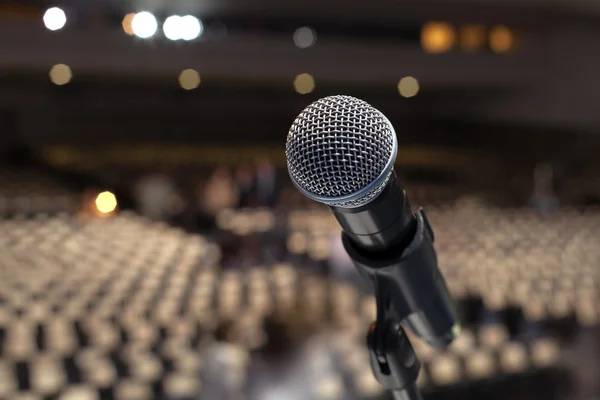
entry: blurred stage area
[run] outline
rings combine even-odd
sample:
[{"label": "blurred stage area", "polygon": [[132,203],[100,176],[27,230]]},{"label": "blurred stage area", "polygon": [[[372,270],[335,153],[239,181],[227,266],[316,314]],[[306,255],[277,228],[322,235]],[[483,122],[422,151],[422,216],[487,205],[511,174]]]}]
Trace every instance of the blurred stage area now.
[{"label": "blurred stage area", "polygon": [[434,228],[440,265],[463,325],[458,339],[445,351],[434,350],[415,337],[410,338],[423,365],[418,383],[426,400],[464,399],[591,400],[600,397],[600,166],[598,51],[600,6],[584,1],[537,2],[463,1],[384,1],[364,3],[313,0],[280,2],[274,0],[173,2],[53,1],[0,2],[0,73],[0,400],[391,400],[371,372],[365,337],[376,311],[372,288],[358,276],[341,246],[339,226],[325,207],[308,200],[293,187],[287,174],[284,151],[287,132],[296,115],[313,100],[336,93],[362,97],[387,115],[397,130],[399,150],[396,168],[414,208],[424,207]]},{"label": "blurred stage area", "polygon": [[[2,236],[0,326],[0,396],[9,399],[219,399],[232,398],[281,399],[389,399],[372,375],[364,339],[368,326],[376,317],[371,289],[357,275],[339,244],[339,227],[326,208],[307,202],[290,184],[285,171],[265,157],[269,149],[263,150],[254,163],[236,165],[216,162],[213,167],[170,160],[171,170],[136,161],[132,166],[106,158],[101,168],[80,166],[64,147],[60,154],[73,163],[51,164],[52,156],[24,160],[2,167],[0,201]],[[426,398],[570,398],[577,393],[596,393],[599,324],[598,279],[600,210],[594,206],[573,203],[562,205],[556,192],[547,189],[548,166],[533,171],[534,189],[528,201],[499,192],[410,176],[411,166],[404,166],[407,188],[414,206],[425,206],[434,225],[441,267],[460,314],[462,334],[446,352],[435,351],[414,337],[414,345],[424,365],[419,382]]]}]

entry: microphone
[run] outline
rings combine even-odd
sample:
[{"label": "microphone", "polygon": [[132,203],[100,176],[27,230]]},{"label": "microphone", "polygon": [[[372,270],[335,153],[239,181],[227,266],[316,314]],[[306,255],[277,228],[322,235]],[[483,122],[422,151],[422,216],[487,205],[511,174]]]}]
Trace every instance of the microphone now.
[{"label": "microphone", "polygon": [[[384,386],[406,387],[416,380],[415,367],[393,383],[388,380],[395,365],[384,357],[389,351],[390,340],[384,337],[388,329],[393,330],[396,337],[391,346],[406,342],[400,323],[433,346],[443,348],[449,345],[459,331],[458,321],[444,281],[438,269],[437,258],[433,245],[434,235],[424,210],[412,211],[404,189],[393,170],[398,148],[396,133],[391,123],[381,112],[364,101],[350,96],[337,95],[324,98],[312,103],[301,112],[292,124],[287,137],[286,152],[288,171],[293,183],[302,194],[313,200],[327,205],[341,226],[344,248],[361,274],[373,283],[377,302],[377,321],[371,333],[379,331],[379,339],[370,334],[369,345],[374,348],[373,368],[383,372],[375,375]],[[397,368],[406,370],[408,358],[415,358],[411,347],[398,362]]]}]

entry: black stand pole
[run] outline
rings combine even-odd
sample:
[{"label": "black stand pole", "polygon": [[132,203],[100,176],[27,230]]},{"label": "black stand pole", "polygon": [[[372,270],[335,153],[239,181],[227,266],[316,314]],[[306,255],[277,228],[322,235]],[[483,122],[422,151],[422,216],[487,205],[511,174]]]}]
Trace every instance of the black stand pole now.
[{"label": "black stand pole", "polygon": [[391,323],[379,329],[377,323],[373,323],[367,338],[371,361],[371,365],[375,378],[388,390],[392,391],[396,400],[420,400],[421,396],[416,386],[416,382],[419,372],[421,366],[406,335],[404,330],[400,324]]}]

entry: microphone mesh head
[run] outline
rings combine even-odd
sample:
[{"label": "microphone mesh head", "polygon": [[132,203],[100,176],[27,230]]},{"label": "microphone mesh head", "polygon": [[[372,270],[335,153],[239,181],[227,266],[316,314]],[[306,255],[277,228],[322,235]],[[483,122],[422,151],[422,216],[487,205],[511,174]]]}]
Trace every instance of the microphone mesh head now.
[{"label": "microphone mesh head", "polygon": [[302,193],[314,200],[333,206],[348,208],[359,207],[369,202],[382,191],[391,175],[397,149],[396,137],[392,126],[384,115],[366,102],[353,97],[340,95],[323,98],[311,104],[300,113],[289,130],[286,146],[286,154],[289,173],[294,183]]}]

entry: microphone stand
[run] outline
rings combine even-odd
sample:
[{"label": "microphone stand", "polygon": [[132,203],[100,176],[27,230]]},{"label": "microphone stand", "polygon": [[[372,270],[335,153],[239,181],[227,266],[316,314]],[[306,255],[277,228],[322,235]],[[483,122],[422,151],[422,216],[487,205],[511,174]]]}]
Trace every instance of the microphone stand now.
[{"label": "microphone stand", "polygon": [[437,267],[437,259],[433,244],[434,236],[423,210],[419,209],[414,215],[416,222],[416,227],[410,238],[410,243],[404,246],[397,246],[385,254],[367,253],[355,245],[350,236],[343,232],[342,239],[345,249],[356,267],[363,277],[374,283],[377,308],[377,320],[371,324],[367,338],[371,367],[375,377],[382,386],[393,393],[395,400],[422,400],[416,383],[421,365],[405,332],[405,326],[432,345],[439,348],[446,348],[458,333],[459,327],[444,281]]},{"label": "microphone stand", "polygon": [[400,324],[390,320],[382,323],[378,321],[373,323],[367,337],[367,343],[371,360],[371,368],[375,377],[383,387],[392,392],[395,400],[418,400],[422,399],[416,384],[421,364],[417,358],[403,328]]},{"label": "microphone stand", "polygon": [[403,328],[400,324],[392,320],[382,322],[378,321],[372,324],[367,339],[372,370],[375,377],[383,387],[392,392],[395,400],[421,400],[422,398],[416,384],[417,379],[421,365],[415,354]]}]

